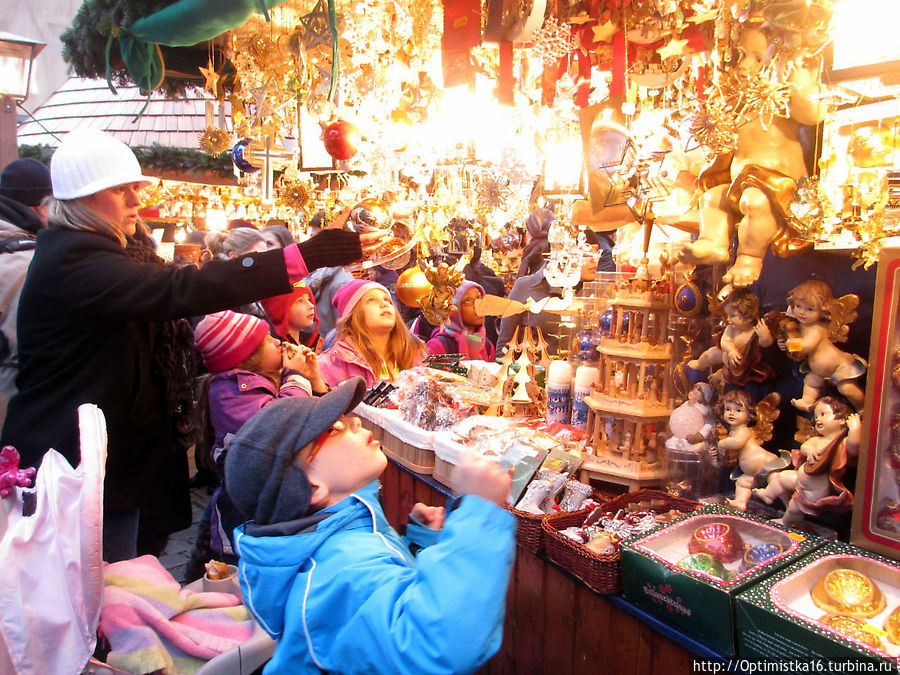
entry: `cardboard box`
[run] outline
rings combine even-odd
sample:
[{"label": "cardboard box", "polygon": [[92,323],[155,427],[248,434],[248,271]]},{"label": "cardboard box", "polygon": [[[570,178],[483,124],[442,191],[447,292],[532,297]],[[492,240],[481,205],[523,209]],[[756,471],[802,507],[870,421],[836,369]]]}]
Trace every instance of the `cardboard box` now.
[{"label": "cardboard box", "polygon": [[882,637],[883,649],[877,649],[858,639],[848,636],[828,627],[819,621],[827,612],[814,604],[810,592],[814,584],[828,572],[838,568],[848,568],[866,573],[882,591],[886,599],[885,609],[865,623],[881,630],[885,617],[900,605],[900,569],[893,560],[841,542],[829,542],[795,563],[777,571],[752,587],[739,594],[736,599],[737,616],[738,652],[739,658],[846,659],[874,658],[888,663],[897,669],[900,646],[891,644]]},{"label": "cardboard box", "polygon": [[[734,598],[738,593],[823,544],[821,539],[751,516],[718,506],[708,506],[684,516],[644,536],[622,543],[623,596],[642,609],[689,635],[698,642],[727,656],[736,654]],[[698,539],[691,546],[692,538],[726,524],[740,539],[731,542],[731,550],[740,558],[720,563],[721,568],[735,576],[722,578],[699,569],[683,569],[678,566],[679,562],[696,561],[691,551],[716,551],[715,541]],[[744,563],[743,556],[751,547],[777,544],[782,550],[758,564]]]},{"label": "cardboard box", "polygon": [[897,412],[900,407],[900,301],[900,249],[884,249],[879,257],[864,411],[851,535],[851,542],[862,547],[900,560],[900,428],[897,424]]}]

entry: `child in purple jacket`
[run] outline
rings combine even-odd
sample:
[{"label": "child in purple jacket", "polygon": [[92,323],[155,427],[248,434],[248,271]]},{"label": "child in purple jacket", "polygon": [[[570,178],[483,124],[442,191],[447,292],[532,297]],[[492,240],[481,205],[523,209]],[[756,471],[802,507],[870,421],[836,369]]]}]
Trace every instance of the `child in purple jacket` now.
[{"label": "child in purple jacket", "polygon": [[[195,331],[195,342],[210,373],[202,379],[198,394],[198,408],[200,412],[199,436],[196,448],[197,462],[221,468],[228,438],[237,432],[260,408],[285,397],[321,395],[329,391],[320,374],[315,352],[303,345],[287,345],[272,337],[267,323],[254,316],[226,310],[208,315],[199,323]],[[189,576],[202,572],[202,558],[211,552],[204,545],[209,539],[209,548],[218,556],[227,560],[232,553],[230,541],[232,504],[221,486],[211,497],[208,524],[201,522],[193,558]]]}]

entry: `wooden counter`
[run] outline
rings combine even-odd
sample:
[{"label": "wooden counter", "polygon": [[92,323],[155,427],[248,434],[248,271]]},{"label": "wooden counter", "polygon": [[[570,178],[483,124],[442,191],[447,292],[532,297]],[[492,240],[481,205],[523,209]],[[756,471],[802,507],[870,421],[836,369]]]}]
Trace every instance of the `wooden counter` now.
[{"label": "wooden counter", "polygon": [[[545,559],[519,547],[508,593],[503,645],[496,656],[478,672],[492,675],[497,674],[556,673],[560,675],[600,673],[645,675],[655,673],[691,673],[691,660],[696,658],[721,660],[719,656],[633,607],[620,597],[599,595],[575,578]],[[446,488],[427,476],[412,473],[390,461],[382,479],[382,502],[389,522],[395,527],[405,525],[412,505],[419,501],[431,505],[442,505],[447,497]]]}]

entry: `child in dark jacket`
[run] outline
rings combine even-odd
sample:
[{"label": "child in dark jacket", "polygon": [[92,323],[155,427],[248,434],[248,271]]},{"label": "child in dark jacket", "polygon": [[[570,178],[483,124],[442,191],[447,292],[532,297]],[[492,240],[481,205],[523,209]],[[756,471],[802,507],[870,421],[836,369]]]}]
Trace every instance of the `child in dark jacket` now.
[{"label": "child in dark jacket", "polygon": [[515,551],[514,518],[503,508],[510,486],[510,476],[493,463],[465,456],[454,476],[454,484],[463,497],[441,509],[417,503],[412,512],[406,540],[424,546],[415,559],[397,533],[389,526],[377,499],[379,477],[387,463],[379,445],[356,417],[346,416],[366,393],[363,379],[355,376],[321,398],[286,398],[261,410],[232,440],[224,467],[232,500],[248,520],[234,531],[242,590],[249,610],[278,645],[265,673],[331,672],[338,673],[458,673],[474,671],[495,653],[501,644],[506,592]]}]

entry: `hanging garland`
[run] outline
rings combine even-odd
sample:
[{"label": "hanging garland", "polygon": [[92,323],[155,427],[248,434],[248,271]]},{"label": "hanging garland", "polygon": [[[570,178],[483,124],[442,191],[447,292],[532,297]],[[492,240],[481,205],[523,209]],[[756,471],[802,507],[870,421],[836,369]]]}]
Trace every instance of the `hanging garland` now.
[{"label": "hanging garland", "polygon": [[[212,174],[233,179],[234,173],[230,155],[223,155],[216,158],[198,150],[163,146],[155,143],[152,147],[135,147],[133,150],[141,166],[145,169],[196,175]],[[31,157],[49,165],[50,160],[55,148],[48,145],[21,145],[19,149],[19,158]]]}]

